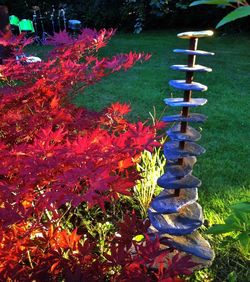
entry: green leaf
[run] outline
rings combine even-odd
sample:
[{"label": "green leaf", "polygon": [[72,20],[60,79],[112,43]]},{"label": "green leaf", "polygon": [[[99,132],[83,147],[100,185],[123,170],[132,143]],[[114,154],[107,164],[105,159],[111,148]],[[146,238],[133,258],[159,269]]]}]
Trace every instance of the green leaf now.
[{"label": "green leaf", "polygon": [[228,281],[231,282],[237,282],[237,275],[235,271],[231,272],[228,276]]},{"label": "green leaf", "polygon": [[234,227],[235,229],[240,230],[238,229],[242,230],[243,228],[244,222],[239,219],[241,218],[239,218],[234,214],[232,214],[228,216],[225,220],[225,224],[228,226]]},{"label": "green leaf", "polygon": [[228,5],[233,2],[237,2],[237,0],[197,0],[199,1],[195,1],[190,4],[190,6],[203,5],[201,4],[216,5]]},{"label": "green leaf", "polygon": [[241,6],[228,14],[217,24],[216,28],[218,28],[227,23],[231,22],[240,18],[245,17],[250,15],[250,6]]},{"label": "green leaf", "polygon": [[140,234],[141,235],[135,235],[137,236],[133,237],[133,240],[137,242],[138,243],[144,240],[145,239],[144,235]]},{"label": "green leaf", "polygon": [[237,227],[236,229],[235,226],[228,225],[222,224],[216,224],[214,225],[207,230],[206,233],[211,234],[219,234],[226,233],[234,231],[237,231]]},{"label": "green leaf", "polygon": [[249,225],[250,227],[250,214],[238,211],[234,211],[235,216],[238,218],[241,225],[245,225],[246,227],[247,229]]},{"label": "green leaf", "polygon": [[[236,204],[235,204],[230,207],[235,211],[238,211],[246,213],[250,213],[250,202],[241,202]],[[249,13],[250,15],[250,11],[249,9]]]},{"label": "green leaf", "polygon": [[246,232],[244,232],[240,234],[237,237],[237,238],[239,241],[242,247],[245,251],[248,251],[249,250],[250,242],[250,237],[248,233]]}]

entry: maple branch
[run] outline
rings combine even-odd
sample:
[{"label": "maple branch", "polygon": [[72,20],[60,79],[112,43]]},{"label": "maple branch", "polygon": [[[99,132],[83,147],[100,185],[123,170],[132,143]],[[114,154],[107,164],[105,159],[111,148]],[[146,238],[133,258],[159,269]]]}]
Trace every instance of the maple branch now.
[{"label": "maple branch", "polygon": [[31,114],[34,115],[34,113],[28,104],[26,104],[27,107]]},{"label": "maple branch", "polygon": [[30,265],[32,269],[34,268],[31,258],[29,249],[27,252],[27,254]]},{"label": "maple branch", "polygon": [[70,97],[74,97],[77,93],[78,92],[83,89],[88,85],[86,83],[82,85],[81,86],[74,89],[73,90],[69,95]]},{"label": "maple branch", "polygon": [[69,203],[69,207],[67,209],[60,218],[57,223],[57,225],[58,227],[61,221],[68,212],[70,211],[71,207],[71,203]]},{"label": "maple branch", "polygon": [[[52,217],[49,213],[48,209],[45,209],[44,212],[46,216],[50,222],[52,221]],[[38,186],[37,189],[40,195],[43,195],[42,189],[38,189],[40,188]]]}]

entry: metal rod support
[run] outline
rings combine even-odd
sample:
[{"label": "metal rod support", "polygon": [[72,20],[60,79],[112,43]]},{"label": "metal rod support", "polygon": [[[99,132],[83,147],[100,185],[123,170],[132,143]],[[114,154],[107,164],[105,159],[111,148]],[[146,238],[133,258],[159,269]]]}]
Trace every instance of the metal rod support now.
[{"label": "metal rod support", "polygon": [[[189,42],[189,50],[197,50],[198,42],[198,38],[191,38]],[[189,55],[188,57],[188,61],[187,63],[188,67],[193,67],[195,64],[196,59],[196,55]],[[192,95],[192,91],[190,90],[186,91],[184,91],[184,100],[185,102],[189,102],[191,99]],[[186,83],[192,83],[194,74],[193,72],[186,72]],[[183,134],[184,133],[187,131],[188,122],[183,121],[182,123],[181,121],[181,126],[180,130]],[[183,107],[182,109],[182,113],[181,113],[183,117],[188,117],[189,113],[189,108],[187,107]],[[185,147],[185,141],[180,141],[179,143],[179,147],[182,151]],[[178,164],[181,165],[183,165],[183,158],[179,158],[178,160]],[[178,196],[179,196],[180,192],[180,189],[176,189],[175,191],[175,195]]]}]

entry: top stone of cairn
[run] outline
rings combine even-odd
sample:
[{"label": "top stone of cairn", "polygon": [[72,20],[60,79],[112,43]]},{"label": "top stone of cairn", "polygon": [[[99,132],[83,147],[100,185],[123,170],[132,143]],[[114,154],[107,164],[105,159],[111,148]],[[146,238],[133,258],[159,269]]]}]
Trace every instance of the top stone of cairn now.
[{"label": "top stone of cairn", "polygon": [[204,30],[206,31],[193,31],[185,32],[177,34],[178,37],[181,38],[185,39],[196,38],[209,37],[213,35],[213,31],[209,30]]}]

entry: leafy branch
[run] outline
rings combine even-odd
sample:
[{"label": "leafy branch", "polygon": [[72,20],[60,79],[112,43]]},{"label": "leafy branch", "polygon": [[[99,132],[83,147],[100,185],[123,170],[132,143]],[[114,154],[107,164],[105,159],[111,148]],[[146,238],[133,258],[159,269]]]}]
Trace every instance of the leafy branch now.
[{"label": "leafy branch", "polygon": [[239,242],[244,254],[248,255],[250,252],[250,202],[241,202],[231,206],[232,212],[225,220],[225,224],[216,224],[209,228],[207,232],[209,234],[214,234],[214,235],[227,233],[232,232],[234,232],[234,237],[235,241]]},{"label": "leafy branch", "polygon": [[194,6],[206,4],[207,5],[221,5],[225,6],[232,7],[234,10],[228,14],[217,24],[216,28],[218,28],[228,23],[236,20],[250,15],[250,7],[249,3],[245,0],[240,1],[234,0],[199,0],[191,3],[190,6]]}]

